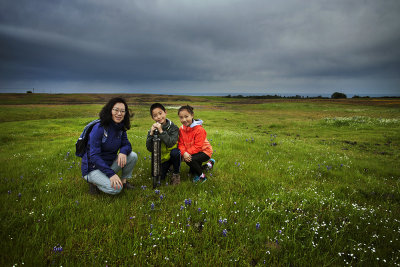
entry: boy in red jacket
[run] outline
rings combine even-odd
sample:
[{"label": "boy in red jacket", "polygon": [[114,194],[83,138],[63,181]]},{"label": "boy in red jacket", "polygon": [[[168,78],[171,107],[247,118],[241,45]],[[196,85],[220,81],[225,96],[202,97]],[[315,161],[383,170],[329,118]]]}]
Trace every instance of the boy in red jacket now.
[{"label": "boy in red jacket", "polygon": [[[181,107],[178,111],[178,115],[182,124],[182,125],[179,129],[179,134],[178,147],[181,152],[183,159],[190,168],[190,173],[194,174],[193,182],[201,181],[203,182],[207,180],[207,179],[203,172],[204,169],[211,169],[216,161],[211,158],[213,152],[212,147],[206,137],[207,133],[202,126],[203,120],[194,120],[194,116],[193,107],[187,105]],[[208,162],[203,167],[202,162]]]}]

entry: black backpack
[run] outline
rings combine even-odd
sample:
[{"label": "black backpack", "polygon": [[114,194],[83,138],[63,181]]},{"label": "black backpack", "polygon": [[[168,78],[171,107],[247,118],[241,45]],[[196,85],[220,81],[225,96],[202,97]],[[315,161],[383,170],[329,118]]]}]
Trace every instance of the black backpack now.
[{"label": "black backpack", "polygon": [[89,137],[89,135],[92,129],[95,124],[100,122],[100,119],[97,119],[92,121],[85,126],[83,131],[79,138],[78,139],[75,145],[76,146],[76,150],[75,155],[79,157],[83,157],[86,152],[87,145]]}]

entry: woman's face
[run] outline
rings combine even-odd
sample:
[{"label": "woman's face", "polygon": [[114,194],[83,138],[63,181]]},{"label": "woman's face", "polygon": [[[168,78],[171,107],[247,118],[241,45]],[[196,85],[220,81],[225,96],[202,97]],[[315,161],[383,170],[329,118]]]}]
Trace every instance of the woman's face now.
[{"label": "woman's face", "polygon": [[121,123],[123,121],[125,114],[125,107],[124,103],[116,103],[113,107],[111,113],[112,111],[112,120],[116,123]]},{"label": "woman's face", "polygon": [[188,127],[192,124],[193,120],[193,115],[189,113],[186,109],[184,109],[180,111],[178,115],[181,122],[184,126]]}]

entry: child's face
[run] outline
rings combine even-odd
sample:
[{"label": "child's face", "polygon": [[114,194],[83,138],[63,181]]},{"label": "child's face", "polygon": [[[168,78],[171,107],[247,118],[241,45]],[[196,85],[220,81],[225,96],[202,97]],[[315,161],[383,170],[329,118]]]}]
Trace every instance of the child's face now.
[{"label": "child's face", "polygon": [[153,120],[161,124],[165,124],[166,122],[166,111],[165,113],[162,109],[158,108],[156,108],[152,110],[152,116]]},{"label": "child's face", "polygon": [[191,125],[193,121],[193,115],[189,113],[185,108],[184,110],[180,111],[178,115],[180,120],[183,125],[187,127]]}]

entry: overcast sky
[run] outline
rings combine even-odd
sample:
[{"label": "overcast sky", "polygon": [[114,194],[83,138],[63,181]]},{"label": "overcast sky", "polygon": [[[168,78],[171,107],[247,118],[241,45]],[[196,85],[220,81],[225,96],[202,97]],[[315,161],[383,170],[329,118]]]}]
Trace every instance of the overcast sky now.
[{"label": "overcast sky", "polygon": [[34,0],[2,0],[0,4],[0,92],[24,92],[35,87],[35,92],[64,93],[72,92],[113,93],[212,94],[236,94],[240,93],[273,94],[306,94],[310,95],[331,94],[336,91],[349,94],[370,95],[400,95],[400,0],[394,0],[176,0]]}]

